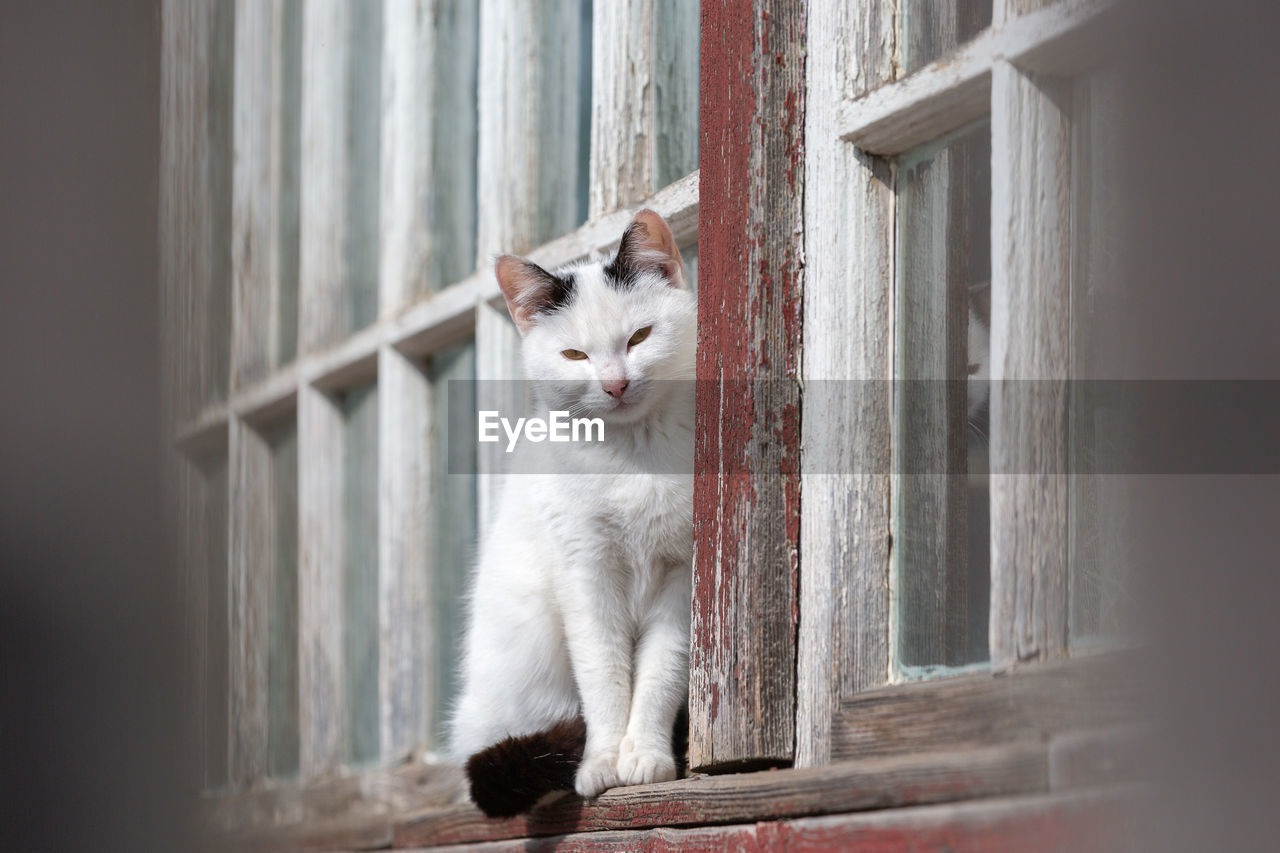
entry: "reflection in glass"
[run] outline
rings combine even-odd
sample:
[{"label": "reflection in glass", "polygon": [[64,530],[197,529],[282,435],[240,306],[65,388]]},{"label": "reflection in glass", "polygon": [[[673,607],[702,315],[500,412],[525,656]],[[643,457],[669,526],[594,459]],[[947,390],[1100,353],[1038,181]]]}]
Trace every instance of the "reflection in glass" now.
[{"label": "reflection in glass", "polygon": [[909,73],[945,55],[971,39],[992,23],[992,0],[906,0],[903,12],[902,36],[905,70]]},{"label": "reflection in glass", "polygon": [[344,511],[343,573],[345,706],[347,710],[347,759],[352,764],[367,763],[379,757],[378,616],[378,390],[375,384],[345,393],[341,401],[344,423],[343,445]]},{"label": "reflection in glass", "polygon": [[917,676],[986,660],[990,581],[986,382],[979,381],[987,370],[986,343],[990,320],[990,125],[985,121],[900,156],[897,165],[898,229],[897,233],[894,534],[897,664],[904,675]]},{"label": "reflection in glass", "polygon": [[[459,650],[458,643],[463,627],[463,594],[475,551],[477,531],[477,462],[474,442],[449,442],[451,431],[469,431],[476,411],[475,344],[471,342],[434,354],[429,360],[427,373],[432,387],[432,439],[431,488],[434,582],[430,595],[432,610],[431,628],[438,656],[433,667],[435,682],[431,691],[435,704],[432,718],[437,721],[436,741],[443,742],[443,725],[455,694]],[[455,451],[461,448],[462,458],[450,458],[451,443]]]},{"label": "reflection in glass", "polygon": [[266,435],[271,457],[270,485],[272,516],[272,559],[270,589],[268,669],[268,759],[270,776],[278,777],[295,775],[299,769],[298,558],[298,448],[296,423],[291,420],[275,427]]}]

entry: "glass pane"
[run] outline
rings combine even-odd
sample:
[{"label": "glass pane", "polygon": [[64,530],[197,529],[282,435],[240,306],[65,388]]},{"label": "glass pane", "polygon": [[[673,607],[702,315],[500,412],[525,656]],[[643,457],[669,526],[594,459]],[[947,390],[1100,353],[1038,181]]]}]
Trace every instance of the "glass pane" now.
[{"label": "glass pane", "polygon": [[1121,400],[1107,391],[1115,388],[1104,380],[1125,378],[1115,372],[1126,360],[1116,349],[1125,338],[1111,320],[1122,315],[1121,247],[1125,244],[1118,230],[1124,181],[1118,162],[1118,130],[1122,112],[1118,75],[1101,72],[1076,81],[1073,92],[1072,215],[1072,337],[1071,452],[1069,564],[1069,641],[1074,649],[1117,638],[1132,629],[1132,604],[1123,568],[1132,564],[1123,530],[1129,501],[1121,465]]},{"label": "glass pane", "polygon": [[301,39],[302,23],[301,0],[284,0],[281,12],[281,89],[278,103],[280,112],[279,161],[280,167],[279,206],[277,228],[278,251],[277,260],[277,305],[274,314],[278,326],[273,331],[272,362],[278,366],[292,361],[297,355],[298,338],[299,242],[299,207],[301,152],[301,76],[302,60]]},{"label": "glass pane", "polygon": [[894,533],[897,664],[905,675],[916,677],[988,659],[989,513],[987,493],[986,342],[990,319],[990,125],[986,120],[946,138],[906,153],[898,160],[897,327],[895,334],[895,526]]},{"label": "glass pane", "polygon": [[697,292],[698,258],[698,245],[695,243],[681,250],[682,259],[684,264],[686,277],[690,290],[695,293]]},{"label": "glass pane", "polygon": [[429,283],[432,288],[440,289],[460,280],[472,271],[475,265],[477,124],[478,120],[477,79],[479,5],[471,0],[453,0],[438,4],[433,79],[437,88],[435,93],[424,93],[436,106],[431,141],[432,169],[431,208],[428,226],[432,231]]},{"label": "glass pane", "polygon": [[558,3],[538,3],[535,10],[538,41],[538,79],[530,84],[536,87],[540,117],[538,138],[529,140],[532,154],[537,158],[537,213],[533,223],[532,245],[537,245],[574,229],[587,220],[589,200],[589,170],[592,79],[591,73],[593,8],[591,0],[566,1]]},{"label": "glass pane", "polygon": [[364,0],[349,5],[351,41],[347,69],[347,155],[351,178],[345,197],[347,225],[343,255],[346,268],[345,285],[350,331],[362,328],[377,318],[378,306],[380,157],[382,6],[381,0]]},{"label": "glass pane", "polygon": [[903,12],[904,69],[909,73],[928,63],[945,55],[971,39],[992,23],[992,0],[906,0]]},{"label": "glass pane", "polygon": [[472,441],[449,441],[449,436],[470,433],[476,413],[475,343],[469,343],[432,355],[427,370],[432,387],[432,462],[431,505],[433,509],[433,561],[435,582],[431,594],[433,613],[432,630],[438,655],[433,668],[435,674],[433,719],[437,722],[436,743],[445,743],[444,723],[454,698],[464,613],[463,598],[467,578],[475,553],[477,530],[476,442]]},{"label": "glass pane", "polygon": [[235,0],[218,0],[213,6],[210,36],[207,87],[208,109],[206,114],[209,156],[206,161],[208,186],[210,266],[208,283],[204,290],[204,305],[199,307],[204,316],[203,356],[200,361],[205,370],[203,403],[226,399],[230,378],[231,301],[232,291],[232,201],[234,138],[234,72]]},{"label": "glass pane", "polygon": [[344,567],[343,571],[345,702],[348,717],[347,738],[347,759],[356,764],[377,760],[379,756],[378,617],[378,394],[376,384],[345,393],[341,402],[344,418]]},{"label": "glass pane", "polygon": [[298,449],[296,424],[291,421],[277,427],[267,435],[271,455],[272,545],[271,594],[269,623],[268,676],[268,697],[269,719],[268,744],[269,774],[277,777],[295,775],[299,769],[298,592]]},{"label": "glass pane", "polygon": [[654,11],[654,45],[655,59],[654,120],[656,190],[698,169],[700,8],[700,0],[656,0]]},{"label": "glass pane", "polygon": [[206,713],[204,739],[205,783],[208,788],[218,788],[228,781],[229,722],[230,685],[229,667],[228,508],[228,464],[225,454],[203,461],[198,476],[199,512],[202,517],[196,524],[203,536],[192,544],[197,553],[190,555],[195,567],[205,560],[207,614],[206,633]]}]

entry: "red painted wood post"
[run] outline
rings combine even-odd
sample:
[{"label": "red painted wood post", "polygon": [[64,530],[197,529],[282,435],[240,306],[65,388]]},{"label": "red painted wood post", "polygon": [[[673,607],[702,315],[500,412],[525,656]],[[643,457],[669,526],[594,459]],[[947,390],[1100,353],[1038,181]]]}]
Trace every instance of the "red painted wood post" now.
[{"label": "red painted wood post", "polygon": [[701,41],[698,408],[694,521],[695,551],[690,711],[692,768],[707,770],[791,762],[794,752],[795,669],[799,557],[799,350],[801,337],[805,4],[784,0],[703,0]]}]

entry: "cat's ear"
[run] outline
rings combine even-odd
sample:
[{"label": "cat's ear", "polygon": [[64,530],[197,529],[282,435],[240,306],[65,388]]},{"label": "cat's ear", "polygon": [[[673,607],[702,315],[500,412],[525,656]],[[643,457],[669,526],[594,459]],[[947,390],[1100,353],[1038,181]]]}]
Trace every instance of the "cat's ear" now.
[{"label": "cat's ear", "polygon": [[535,316],[539,313],[564,302],[568,295],[569,283],[545,270],[537,264],[512,255],[504,255],[497,258],[495,265],[495,274],[506,301],[510,315],[522,334],[527,333],[534,323]]},{"label": "cat's ear", "polygon": [[671,230],[659,214],[649,209],[642,209],[635,216],[622,237],[617,254],[604,271],[618,282],[628,283],[643,272],[656,272],[664,277],[671,286],[682,289],[687,287],[682,259]]}]

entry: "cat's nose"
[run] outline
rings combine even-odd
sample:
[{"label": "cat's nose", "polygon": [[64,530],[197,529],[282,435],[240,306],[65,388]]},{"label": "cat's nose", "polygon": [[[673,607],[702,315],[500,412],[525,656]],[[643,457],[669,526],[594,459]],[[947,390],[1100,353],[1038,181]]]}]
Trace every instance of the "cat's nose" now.
[{"label": "cat's nose", "polygon": [[602,387],[604,391],[612,397],[620,399],[628,386],[628,381],[624,379],[619,380],[602,381]]}]

